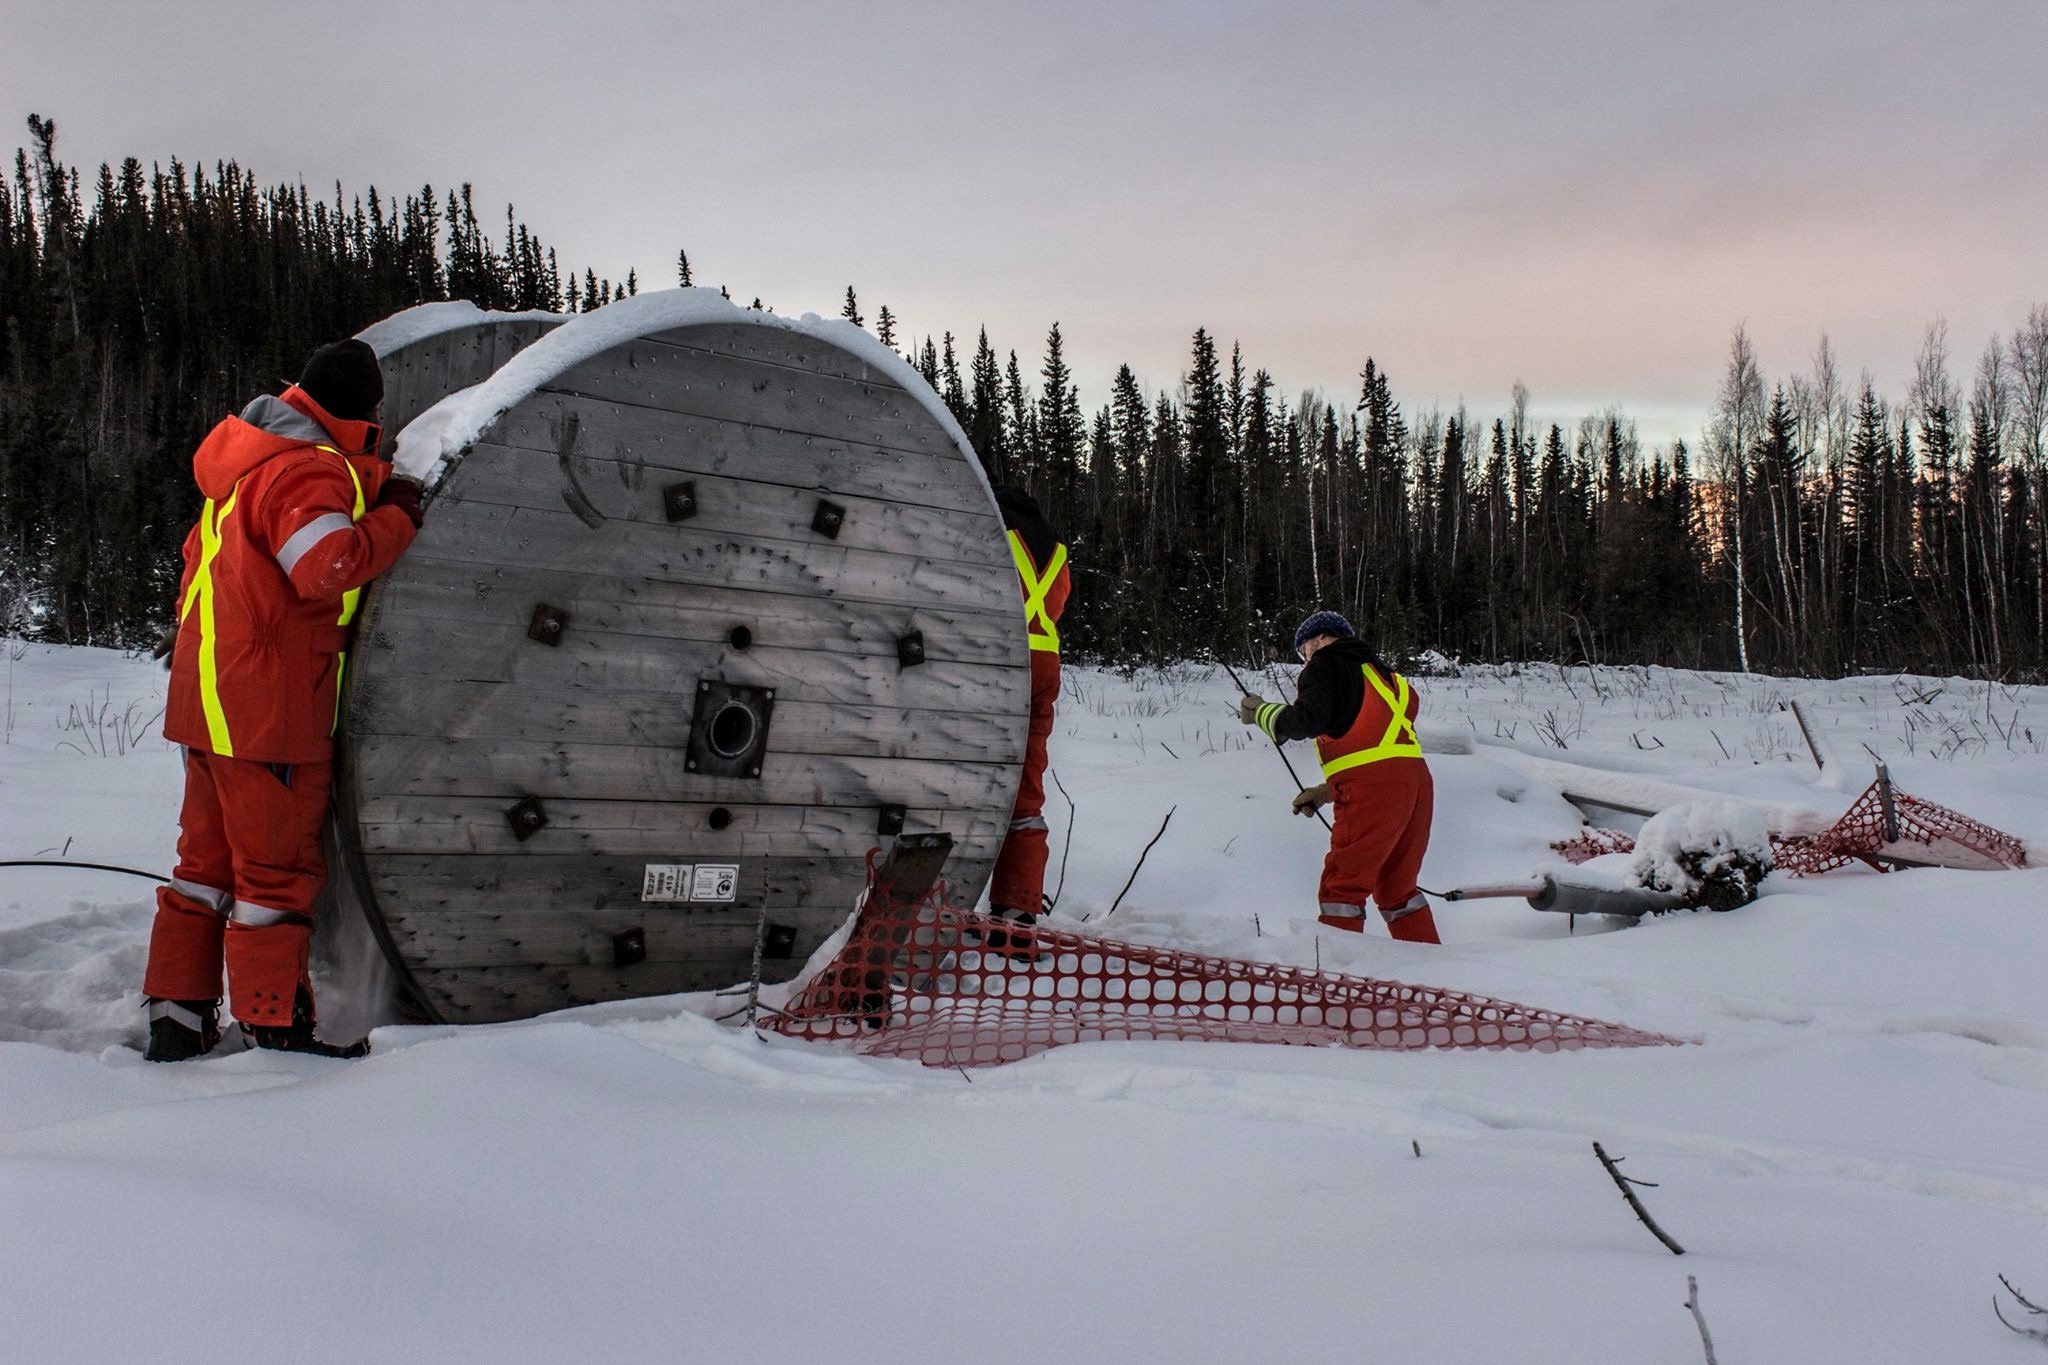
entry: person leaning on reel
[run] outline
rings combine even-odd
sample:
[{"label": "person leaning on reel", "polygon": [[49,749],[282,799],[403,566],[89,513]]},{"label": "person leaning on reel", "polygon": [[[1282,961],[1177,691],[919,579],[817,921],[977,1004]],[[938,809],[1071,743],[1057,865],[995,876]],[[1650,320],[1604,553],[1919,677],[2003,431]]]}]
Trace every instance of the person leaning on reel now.
[{"label": "person leaning on reel", "polygon": [[1335,824],[1319,890],[1321,924],[1362,933],[1367,900],[1376,903],[1394,939],[1440,944],[1429,903],[1417,886],[1433,814],[1433,782],[1415,730],[1419,702],[1410,685],[1358,637],[1343,616],[1320,610],[1305,619],[1295,633],[1294,646],[1304,665],[1295,702],[1289,706],[1248,695],[1240,704],[1240,717],[1278,742],[1314,737],[1325,781],[1293,798],[1295,812],[1308,815],[1334,801]]},{"label": "person leaning on reel", "polygon": [[236,1019],[256,1046],[331,1056],[361,1056],[368,1040],[342,1047],[318,1039],[308,965],[314,902],[326,876],[320,841],[332,778],[332,746],[349,635],[361,588],[396,562],[412,542],[422,519],[419,488],[378,456],[383,382],[371,347],[352,339],[316,350],[299,382],[220,421],[194,455],[194,472],[205,507],[185,543],[164,735],[185,747],[185,786],[176,871],[159,894],[144,982],[149,1018],[148,1059],[171,1062],[201,1055],[218,1043],[223,960]]},{"label": "person leaning on reel", "polygon": [[[1049,854],[1049,837],[1044,812],[1048,747],[1063,679],[1058,624],[1072,591],[1067,551],[1036,499],[1015,485],[998,485],[993,489],[1020,584],[1029,649],[1031,687],[1026,748],[1012,820],[992,874],[990,892],[992,917],[1026,928],[1036,924],[1044,910],[1044,876]],[[1009,943],[1011,932],[999,930],[988,936],[988,947],[1002,947]]]}]

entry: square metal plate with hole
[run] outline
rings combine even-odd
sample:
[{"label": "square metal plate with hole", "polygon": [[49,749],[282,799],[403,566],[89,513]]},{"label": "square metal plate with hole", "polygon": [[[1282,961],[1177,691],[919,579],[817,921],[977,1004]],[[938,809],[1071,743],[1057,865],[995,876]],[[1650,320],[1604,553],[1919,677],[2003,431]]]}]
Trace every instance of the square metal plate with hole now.
[{"label": "square metal plate with hole", "polygon": [[697,515],[698,509],[694,480],[667,485],[662,491],[664,511],[667,520],[672,523],[692,518]]},{"label": "square metal plate with hole", "polygon": [[506,811],[506,818],[517,840],[523,842],[547,826],[548,818],[543,804],[537,797],[525,797]]},{"label": "square metal plate with hole", "polygon": [[774,698],[774,689],[729,684],[705,678],[698,685],[686,753],[686,766],[692,774],[753,779],[760,776],[771,724]]},{"label": "square metal plate with hole", "polygon": [[822,498],[816,506],[812,526],[813,531],[830,539],[837,539],[845,521],[847,510],[844,506]]},{"label": "square metal plate with hole", "polygon": [[537,604],[529,623],[528,634],[529,638],[553,647],[559,647],[569,621],[569,613],[544,602]]}]

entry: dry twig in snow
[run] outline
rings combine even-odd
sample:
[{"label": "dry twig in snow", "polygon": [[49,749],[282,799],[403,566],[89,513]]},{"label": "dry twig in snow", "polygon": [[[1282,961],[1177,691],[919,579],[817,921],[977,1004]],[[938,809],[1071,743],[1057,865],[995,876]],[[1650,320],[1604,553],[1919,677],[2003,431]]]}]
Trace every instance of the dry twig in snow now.
[{"label": "dry twig in snow", "polygon": [[[1127,880],[1115,899],[1105,917],[1114,912],[1133,884],[1147,856],[1163,835],[1173,815],[1177,810],[1177,805],[1169,809],[1158,830],[1142,851]],[[1255,930],[1258,924],[1255,915]]]},{"label": "dry twig in snow", "polygon": [[[2004,1288],[2030,1316],[2048,1317],[2048,1309],[2032,1302],[2001,1274],[1998,1281]],[[2005,1318],[1994,1293],[1994,1311],[2001,1323],[2017,1334],[2048,1343],[2048,1329],[2016,1325]]]},{"label": "dry twig in snow", "polygon": [[1068,804],[1069,814],[1058,878],[1053,895],[1043,909],[1049,911],[1056,907],[1063,891],[1065,874],[1077,812],[1075,804],[1058,778],[1056,770],[1048,769],[1056,788]]},{"label": "dry twig in snow", "polygon": [[1635,1195],[1631,1186],[1656,1187],[1655,1182],[1643,1181],[1624,1176],[1618,1169],[1621,1159],[1610,1158],[1600,1142],[1595,1141],[1592,1145],[1598,1159],[1621,1191],[1628,1204],[1645,1226],[1675,1255],[1684,1255],[1684,1249],[1658,1226]]},{"label": "dry twig in snow", "polygon": [[1717,1360],[1706,1324],[1699,1308],[1697,1291],[1696,1278],[1690,1275],[1687,1277],[1688,1297],[1684,1304],[1691,1312],[1695,1320],[1702,1341],[1706,1365],[1717,1365]]}]

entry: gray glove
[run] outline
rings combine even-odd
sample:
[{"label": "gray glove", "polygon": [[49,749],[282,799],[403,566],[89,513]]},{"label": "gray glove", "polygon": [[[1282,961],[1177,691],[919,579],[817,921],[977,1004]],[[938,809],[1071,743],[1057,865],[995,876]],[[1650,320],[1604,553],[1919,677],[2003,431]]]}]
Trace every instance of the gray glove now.
[{"label": "gray glove", "polygon": [[1248,725],[1256,724],[1258,709],[1265,704],[1264,699],[1256,695],[1249,694],[1241,699],[1238,710],[1241,722]]},{"label": "gray glove", "polygon": [[1292,799],[1292,809],[1297,814],[1305,816],[1314,816],[1322,806],[1330,802],[1332,798],[1329,786],[1325,783],[1304,789]]}]

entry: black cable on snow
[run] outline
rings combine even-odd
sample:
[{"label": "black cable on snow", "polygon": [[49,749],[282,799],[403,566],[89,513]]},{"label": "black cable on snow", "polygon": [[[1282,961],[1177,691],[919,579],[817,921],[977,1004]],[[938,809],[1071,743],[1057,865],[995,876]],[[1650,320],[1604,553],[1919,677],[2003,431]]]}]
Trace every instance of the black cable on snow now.
[{"label": "black cable on snow", "polygon": [[66,867],[110,872],[143,878],[167,885],[171,882],[170,878],[149,872],[122,866],[60,859],[23,859],[19,860],[0,860],[0,867]]}]

